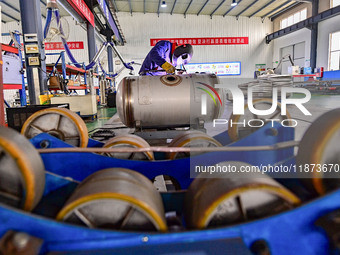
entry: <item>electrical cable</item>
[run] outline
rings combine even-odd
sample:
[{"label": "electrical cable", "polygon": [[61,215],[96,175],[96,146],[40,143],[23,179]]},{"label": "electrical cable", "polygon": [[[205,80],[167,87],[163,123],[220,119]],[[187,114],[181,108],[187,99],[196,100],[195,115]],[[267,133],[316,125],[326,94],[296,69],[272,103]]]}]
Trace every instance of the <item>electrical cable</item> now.
[{"label": "electrical cable", "polygon": [[[52,15],[54,11],[54,13],[59,30],[61,35],[61,39],[66,53],[69,58],[74,65],[79,68],[83,68],[87,70],[91,69],[96,66],[98,58],[97,54],[92,61],[86,66],[84,67],[76,61],[67,43],[61,22],[61,17],[58,9],[55,9],[47,8],[47,14],[46,23],[44,29],[44,38],[46,38],[52,19]],[[130,65],[134,64],[134,62],[126,63],[121,56],[112,42],[105,42],[102,47],[106,47],[109,46],[113,48],[116,54],[120,59],[123,63],[124,67],[131,70],[132,71],[134,70],[132,66]],[[103,72],[108,76],[112,78],[118,75],[118,71],[117,73],[113,75],[109,74],[106,73],[102,67],[101,68]]]},{"label": "electrical cable", "polygon": [[287,57],[288,57],[290,62],[291,62],[292,66],[294,66],[294,62],[292,61],[291,56],[292,55],[288,54],[286,55],[283,57],[282,57],[280,61],[276,67],[277,68],[272,69],[275,70],[281,65],[283,60]]}]

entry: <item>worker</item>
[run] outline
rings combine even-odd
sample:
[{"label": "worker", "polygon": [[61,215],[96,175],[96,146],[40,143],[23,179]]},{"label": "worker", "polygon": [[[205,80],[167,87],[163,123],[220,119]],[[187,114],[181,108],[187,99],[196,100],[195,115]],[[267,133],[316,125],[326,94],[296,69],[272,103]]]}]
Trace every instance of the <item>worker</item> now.
[{"label": "worker", "polygon": [[[172,43],[169,41],[163,40],[158,42],[151,50],[146,57],[139,72],[140,75],[162,75],[166,73],[168,74],[175,73],[176,69],[175,67],[180,65],[184,65],[188,63],[191,59],[193,54],[193,49],[192,45],[188,44],[180,45],[178,47],[176,43]],[[163,70],[158,72],[157,70]]]}]

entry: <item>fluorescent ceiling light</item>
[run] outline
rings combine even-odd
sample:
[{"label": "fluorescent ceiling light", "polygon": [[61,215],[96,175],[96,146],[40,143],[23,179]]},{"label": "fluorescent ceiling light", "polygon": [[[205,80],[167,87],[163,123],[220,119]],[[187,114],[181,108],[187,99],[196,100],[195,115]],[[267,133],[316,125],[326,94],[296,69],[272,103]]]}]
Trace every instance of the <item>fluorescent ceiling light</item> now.
[{"label": "fluorescent ceiling light", "polygon": [[167,7],[167,5],[165,1],[162,1],[161,7],[163,8]]},{"label": "fluorescent ceiling light", "polygon": [[232,7],[233,5],[233,7],[237,5],[238,3],[237,4],[236,0],[233,0],[231,4]]}]

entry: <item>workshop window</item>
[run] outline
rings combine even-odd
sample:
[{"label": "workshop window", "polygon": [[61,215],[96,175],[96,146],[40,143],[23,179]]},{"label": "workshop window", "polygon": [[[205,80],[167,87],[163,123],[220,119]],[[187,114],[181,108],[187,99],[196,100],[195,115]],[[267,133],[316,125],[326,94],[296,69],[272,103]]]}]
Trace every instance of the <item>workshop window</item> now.
[{"label": "workshop window", "polygon": [[331,8],[332,8],[340,5],[340,0],[330,0],[331,2],[331,6],[330,4]]},{"label": "workshop window", "polygon": [[[307,10],[306,8],[302,10],[291,15],[286,18],[282,19],[280,23],[280,29],[283,29],[301,21],[306,19],[307,17]],[[340,1],[340,0],[338,0],[336,1]],[[335,1],[337,0],[333,0]]]},{"label": "workshop window", "polygon": [[339,32],[331,33],[330,36],[330,47],[329,64],[329,70],[340,70],[340,30]]}]

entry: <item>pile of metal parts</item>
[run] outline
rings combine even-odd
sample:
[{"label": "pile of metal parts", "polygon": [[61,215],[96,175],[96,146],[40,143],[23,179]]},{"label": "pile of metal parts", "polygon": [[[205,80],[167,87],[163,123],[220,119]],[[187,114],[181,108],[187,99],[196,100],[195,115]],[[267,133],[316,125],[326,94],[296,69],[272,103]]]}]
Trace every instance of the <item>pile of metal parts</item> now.
[{"label": "pile of metal parts", "polygon": [[[253,100],[254,99],[273,98],[273,88],[277,88],[277,89],[279,93],[278,95],[280,95],[281,88],[286,87],[292,87],[293,85],[293,77],[290,75],[265,74],[258,77],[257,78],[257,79],[250,82],[244,83],[239,85],[239,87],[243,92],[246,98],[248,93],[248,88],[252,89]],[[232,97],[230,94],[226,94],[228,95],[227,99],[231,101],[232,101]]]}]

